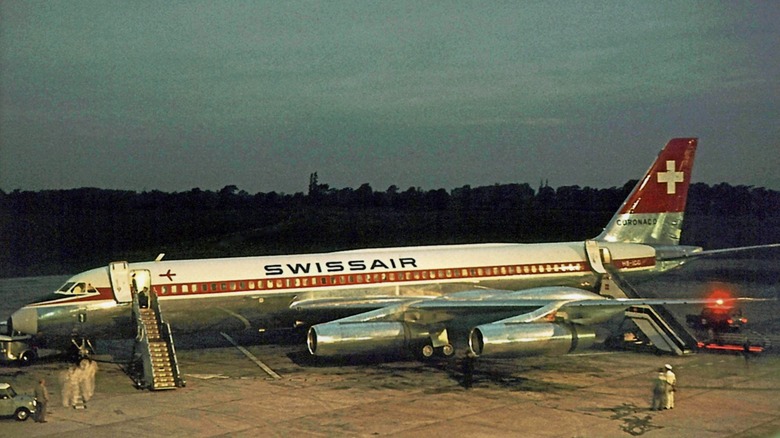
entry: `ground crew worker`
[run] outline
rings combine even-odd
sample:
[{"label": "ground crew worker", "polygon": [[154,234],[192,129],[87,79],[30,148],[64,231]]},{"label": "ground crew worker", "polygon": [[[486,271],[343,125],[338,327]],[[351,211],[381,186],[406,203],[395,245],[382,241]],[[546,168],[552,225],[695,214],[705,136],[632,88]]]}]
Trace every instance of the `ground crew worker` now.
[{"label": "ground crew worker", "polygon": [[659,368],[655,379],[653,383],[653,395],[651,407],[652,411],[660,410],[664,408],[666,404],[666,391],[668,384],[666,378],[665,368]]},{"label": "ground crew worker", "polygon": [[676,377],[672,370],[672,366],[669,364],[665,364],[665,376],[667,384],[666,393],[666,400],[664,408],[667,409],[674,409],[674,393],[676,390]]},{"label": "ground crew worker", "polygon": [[47,389],[45,385],[45,379],[40,379],[38,384],[35,389],[35,396],[37,400],[37,406],[36,410],[35,421],[39,423],[46,423],[46,410],[49,399],[49,394]]},{"label": "ground crew worker", "polygon": [[75,407],[79,397],[79,393],[77,369],[79,369],[74,365],[70,365],[67,370],[63,371],[60,376],[60,382],[62,386],[61,397],[62,395],[62,403],[63,407]]}]

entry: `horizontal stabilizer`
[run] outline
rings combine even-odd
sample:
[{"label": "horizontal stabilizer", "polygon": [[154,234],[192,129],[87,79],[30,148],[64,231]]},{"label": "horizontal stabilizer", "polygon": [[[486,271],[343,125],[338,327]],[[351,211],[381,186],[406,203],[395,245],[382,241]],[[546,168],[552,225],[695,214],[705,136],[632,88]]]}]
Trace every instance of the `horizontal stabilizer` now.
[{"label": "horizontal stabilizer", "polygon": [[709,250],[704,250],[692,252],[674,252],[666,254],[661,251],[657,251],[657,259],[663,261],[689,259],[693,259],[706,256],[730,254],[738,252],[761,250],[767,249],[780,248],[780,243],[749,246],[729,248]]}]

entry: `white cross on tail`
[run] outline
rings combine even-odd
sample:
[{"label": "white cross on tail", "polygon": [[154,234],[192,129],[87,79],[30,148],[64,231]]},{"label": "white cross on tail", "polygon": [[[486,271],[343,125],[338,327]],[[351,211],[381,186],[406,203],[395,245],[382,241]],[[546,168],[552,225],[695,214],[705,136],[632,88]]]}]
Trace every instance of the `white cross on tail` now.
[{"label": "white cross on tail", "polygon": [[657,177],[659,183],[667,183],[667,194],[676,194],[676,183],[681,183],[684,179],[684,173],[675,171],[675,160],[666,160],[666,172],[658,172]]}]

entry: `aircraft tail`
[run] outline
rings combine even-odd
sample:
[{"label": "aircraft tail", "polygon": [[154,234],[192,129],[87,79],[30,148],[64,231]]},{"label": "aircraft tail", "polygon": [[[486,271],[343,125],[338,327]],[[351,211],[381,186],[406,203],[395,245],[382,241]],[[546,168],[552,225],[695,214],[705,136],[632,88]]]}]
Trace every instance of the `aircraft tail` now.
[{"label": "aircraft tail", "polygon": [[697,138],[676,138],[669,141],[645,175],[637,184],[604,230],[595,240],[614,242],[643,243],[657,245],[679,245],[685,207],[697,142]]}]

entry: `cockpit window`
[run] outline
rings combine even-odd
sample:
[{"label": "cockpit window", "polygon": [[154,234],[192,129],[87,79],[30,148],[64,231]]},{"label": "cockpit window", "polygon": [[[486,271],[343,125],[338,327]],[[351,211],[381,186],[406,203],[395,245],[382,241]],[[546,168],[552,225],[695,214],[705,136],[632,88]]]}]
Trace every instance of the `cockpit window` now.
[{"label": "cockpit window", "polygon": [[56,292],[59,294],[78,295],[98,292],[91,283],[78,282],[67,282]]},{"label": "cockpit window", "polygon": [[58,292],[62,292],[65,293],[69,292],[72,287],[73,287],[75,283],[73,282],[66,282],[63,286],[58,289]]}]

